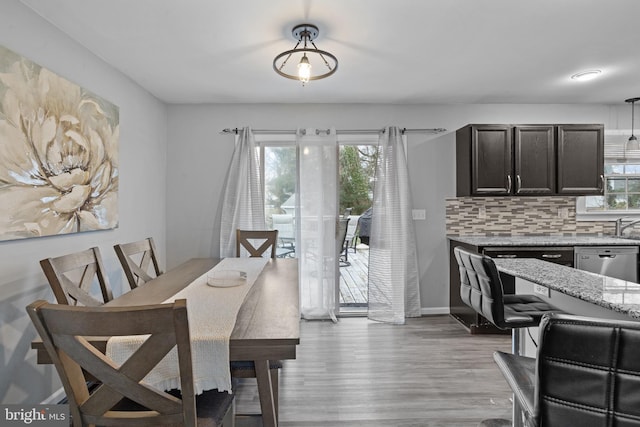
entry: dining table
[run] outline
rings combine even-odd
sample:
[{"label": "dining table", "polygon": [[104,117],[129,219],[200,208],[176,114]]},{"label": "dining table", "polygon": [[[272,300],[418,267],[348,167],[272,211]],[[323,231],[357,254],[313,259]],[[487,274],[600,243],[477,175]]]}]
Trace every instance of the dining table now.
[{"label": "dining table", "polygon": [[[233,329],[229,339],[229,361],[254,361],[263,424],[266,427],[276,427],[278,423],[278,403],[274,397],[274,386],[269,366],[269,360],[284,360],[296,358],[296,348],[300,341],[299,326],[300,321],[299,306],[298,266],[297,259],[289,258],[268,259],[265,265],[246,295],[238,311]],[[156,278],[109,301],[105,306],[134,306],[163,303],[211,270],[222,261],[218,258],[193,258],[169,270]],[[37,363],[42,364],[52,363],[41,340],[37,339],[32,342],[32,348],[37,350]],[[106,352],[108,337],[96,337],[90,341],[99,351]],[[216,321],[213,313],[211,321]]]}]

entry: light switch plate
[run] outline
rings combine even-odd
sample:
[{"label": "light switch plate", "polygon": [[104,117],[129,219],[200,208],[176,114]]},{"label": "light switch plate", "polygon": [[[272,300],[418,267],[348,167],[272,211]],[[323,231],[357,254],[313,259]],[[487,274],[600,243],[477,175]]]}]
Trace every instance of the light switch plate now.
[{"label": "light switch plate", "polygon": [[538,294],[543,296],[548,297],[550,296],[548,288],[544,286],[536,284],[534,284],[534,288],[533,290],[535,294]]},{"label": "light switch plate", "polygon": [[413,220],[425,220],[426,218],[426,213],[425,209],[413,209],[412,212],[412,216]]}]

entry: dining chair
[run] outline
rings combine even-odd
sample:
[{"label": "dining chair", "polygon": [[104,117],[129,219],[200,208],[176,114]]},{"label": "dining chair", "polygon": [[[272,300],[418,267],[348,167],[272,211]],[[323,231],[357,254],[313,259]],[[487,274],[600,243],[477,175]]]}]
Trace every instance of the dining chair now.
[{"label": "dining chair", "polygon": [[[58,304],[93,306],[99,306],[113,299],[113,295],[98,247],[94,247],[87,250],[57,257],[40,260],[41,267],[50,285]],[[90,291],[97,279],[101,291],[102,301],[93,295]]]},{"label": "dining chair", "polygon": [[250,257],[262,257],[269,249],[271,250],[270,257],[272,258],[276,258],[278,237],[278,230],[246,230],[236,229],[236,256],[241,257],[241,247],[243,248],[248,252]]},{"label": "dining chair", "polygon": [[[521,411],[515,414],[529,427],[552,427],[585,426],[595,427],[618,426],[632,427],[640,425],[640,364],[638,354],[640,346],[640,322],[631,321],[599,319],[552,313],[544,316],[539,326],[539,343],[536,357],[532,358],[501,352],[494,353],[494,359],[508,384]],[[479,425],[483,427],[513,425],[507,420],[485,420]]]},{"label": "dining chair", "polygon": [[519,336],[517,329],[538,326],[544,314],[562,311],[535,295],[523,294],[504,294],[502,283],[499,273],[493,259],[488,256],[468,251],[460,247],[454,247],[454,253],[459,267],[460,281],[460,294],[462,301],[500,329],[507,330],[512,330],[512,342],[514,354],[519,351]]},{"label": "dining chair", "polygon": [[[243,230],[237,229],[236,236],[236,256],[241,257],[241,246],[245,248],[248,252],[250,257],[260,257],[271,248],[271,258],[276,258],[277,254],[276,250],[278,238],[278,230]],[[251,361],[230,361],[231,376],[235,378],[256,378],[255,362]],[[279,383],[279,370],[283,365],[282,360],[269,360],[269,369],[272,380],[273,391],[273,398],[276,403],[276,408],[278,408]],[[253,239],[256,243],[249,241]]]},{"label": "dining chair", "polygon": [[[153,238],[150,237],[143,240],[135,242],[114,245],[114,249],[125,273],[131,289],[135,288],[139,285],[145,283],[162,274],[157,257],[157,253]],[[149,269],[153,266],[153,270]]]},{"label": "dining chair", "polygon": [[[233,395],[215,390],[205,392],[196,396],[194,390],[191,350],[186,300],[182,299],[173,303],[131,307],[83,307],[55,304],[40,300],[28,305],[27,311],[49,355],[53,361],[67,396],[73,427],[92,425],[113,426],[127,425],[146,426],[172,425],[193,427],[198,426],[217,427],[231,425]],[[98,336],[128,336],[133,335],[149,335],[145,342],[123,364],[118,364],[94,347],[85,337]],[[173,348],[177,348],[180,390],[165,391],[143,381],[145,377]],[[87,379],[84,372],[88,372],[100,382],[95,388],[87,388]]]}]

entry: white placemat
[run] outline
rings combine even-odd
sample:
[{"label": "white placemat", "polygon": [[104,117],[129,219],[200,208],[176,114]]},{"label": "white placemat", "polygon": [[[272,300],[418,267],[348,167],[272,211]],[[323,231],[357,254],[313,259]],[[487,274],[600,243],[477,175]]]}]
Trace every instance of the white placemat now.
[{"label": "white placemat", "polygon": [[[234,327],[238,311],[251,287],[269,260],[265,258],[225,258],[211,270],[236,270],[246,272],[247,278],[246,284],[232,287],[213,287],[207,285],[207,276],[209,272],[205,273],[181,291],[164,302],[169,303],[179,299],[187,299],[187,307],[192,348],[194,386],[197,394],[213,389],[231,392],[231,379],[229,367],[229,339]],[[167,390],[180,387],[177,353],[175,347],[145,378],[145,382]],[[145,340],[147,336],[134,336],[130,337],[115,337],[108,340],[106,354],[118,364],[123,363]]]}]

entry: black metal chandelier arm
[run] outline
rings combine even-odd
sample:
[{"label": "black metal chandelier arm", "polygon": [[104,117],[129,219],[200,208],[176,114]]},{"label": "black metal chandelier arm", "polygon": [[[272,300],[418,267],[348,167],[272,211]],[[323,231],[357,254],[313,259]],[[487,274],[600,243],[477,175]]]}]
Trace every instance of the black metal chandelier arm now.
[{"label": "black metal chandelier arm", "polygon": [[[329,70],[331,70],[332,69],[330,65],[323,55],[322,54],[318,52],[319,55],[322,59]],[[311,41],[311,43],[316,50],[319,51],[319,50],[313,41]],[[337,67],[337,60],[335,57],[333,58],[336,65]]]},{"label": "black metal chandelier arm", "polygon": [[[293,52],[291,53],[290,53],[280,66],[280,71],[285,66],[287,62],[290,58],[291,57]],[[295,51],[298,47],[300,43],[300,41],[299,41],[294,48],[293,51]],[[274,67],[275,65],[275,59],[274,61]]]}]

